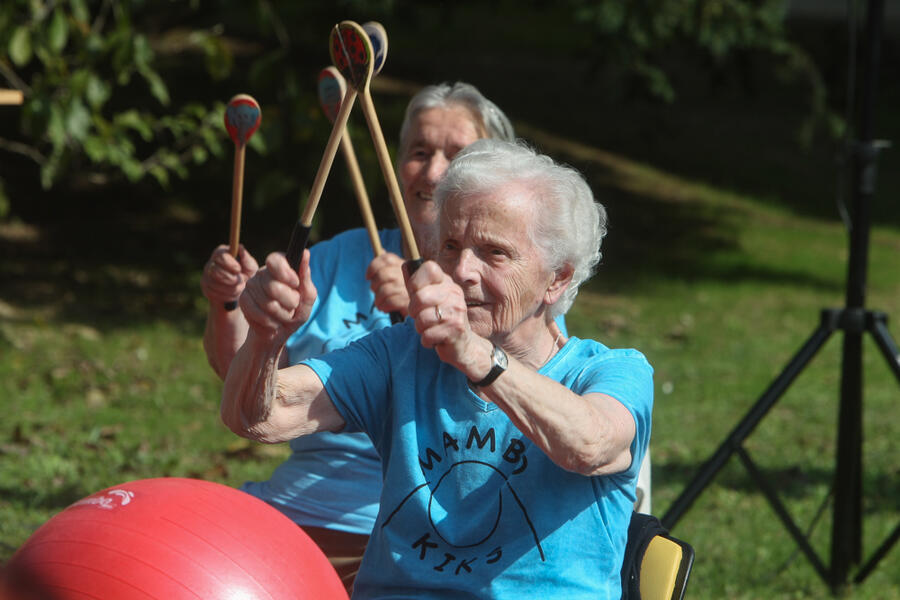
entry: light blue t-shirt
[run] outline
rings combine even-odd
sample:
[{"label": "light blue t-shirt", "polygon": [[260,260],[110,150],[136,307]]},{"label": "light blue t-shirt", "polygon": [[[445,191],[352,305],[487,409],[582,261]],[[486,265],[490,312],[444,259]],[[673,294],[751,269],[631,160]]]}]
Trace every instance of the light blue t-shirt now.
[{"label": "light blue t-shirt", "polygon": [[572,338],[539,372],[578,393],[601,392],[616,398],[630,410],[636,425],[631,467],[616,475],[588,477],[562,470],[526,438],[494,404],[484,402],[468,388],[465,376],[422,345],[411,321],[379,331],[335,352],[303,362],[315,370],[350,432],[367,431],[383,459],[384,480],[379,515],[354,586],[354,598],[590,598],[619,598],[621,567],[639,468],[649,443],[653,395],[652,368],[636,350],[612,350],[597,342]]},{"label": "light blue t-shirt", "polygon": [[[380,460],[366,433],[336,434],[324,432],[292,440],[290,444],[292,453],[273,473],[268,481],[245,483],[241,489],[270,503],[301,526],[314,526],[367,535],[371,532],[377,514],[382,478]],[[366,270],[373,257],[373,251],[365,229],[353,229],[311,246],[310,274],[318,292],[309,320],[292,335],[285,346],[290,364],[345,346],[351,341],[390,325],[390,316],[374,307],[374,296],[365,277]],[[402,256],[402,240],[399,230],[383,230],[379,234],[384,249]]]}]

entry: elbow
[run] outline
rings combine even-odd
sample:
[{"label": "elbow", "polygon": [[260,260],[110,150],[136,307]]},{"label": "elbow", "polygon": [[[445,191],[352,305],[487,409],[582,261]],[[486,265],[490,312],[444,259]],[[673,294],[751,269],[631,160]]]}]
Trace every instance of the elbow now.
[{"label": "elbow", "polygon": [[249,437],[248,421],[242,416],[239,408],[228,401],[227,397],[223,395],[223,399],[220,408],[220,418],[223,424],[230,430],[237,435],[243,437]]},{"label": "elbow", "polygon": [[254,414],[248,414],[242,404],[229,398],[228,391],[226,386],[220,407],[220,419],[226,427],[238,436],[265,443],[273,443],[267,437],[265,424],[267,415],[257,410]]},{"label": "elbow", "polygon": [[623,451],[614,450],[609,448],[599,449],[595,447],[584,447],[578,450],[568,453],[563,461],[557,463],[568,471],[587,476],[606,475],[614,474],[627,470],[631,464],[632,459],[630,449],[626,447]]},{"label": "elbow", "polygon": [[257,442],[267,444],[273,444],[285,441],[280,437],[274,436],[269,428],[267,428],[264,422],[256,421],[246,418],[245,415],[225,410],[224,405],[220,411],[220,417],[224,425],[235,434],[241,437]]}]

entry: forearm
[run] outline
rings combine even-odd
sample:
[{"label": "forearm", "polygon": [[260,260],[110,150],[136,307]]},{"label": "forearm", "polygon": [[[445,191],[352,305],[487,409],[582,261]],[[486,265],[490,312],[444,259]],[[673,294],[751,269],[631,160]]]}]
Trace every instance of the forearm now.
[{"label": "forearm", "polygon": [[225,378],[220,412],[223,423],[237,435],[260,441],[268,441],[271,433],[268,420],[271,415],[278,375],[278,360],[282,350],[282,346],[264,344],[251,332],[231,361]]},{"label": "forearm", "polygon": [[210,305],[203,338],[203,345],[209,364],[221,379],[224,380],[233,359],[247,336],[249,327],[241,310],[226,311],[223,307]]},{"label": "forearm", "polygon": [[279,369],[278,364],[283,347],[282,342],[272,343],[259,337],[251,330],[246,341],[234,357],[225,380],[221,410],[222,420],[233,432],[243,437],[266,443],[277,443],[319,431],[337,431],[344,427],[344,422],[332,403],[317,375],[308,366],[300,365]]},{"label": "forearm", "polygon": [[562,385],[536,372],[511,358],[508,370],[493,383],[481,390],[483,396],[494,403],[505,412],[520,431],[533,442],[558,465],[567,470],[587,475],[611,474],[627,469],[631,462],[630,446],[635,434],[633,417],[624,406],[613,398],[602,394],[578,395]]}]

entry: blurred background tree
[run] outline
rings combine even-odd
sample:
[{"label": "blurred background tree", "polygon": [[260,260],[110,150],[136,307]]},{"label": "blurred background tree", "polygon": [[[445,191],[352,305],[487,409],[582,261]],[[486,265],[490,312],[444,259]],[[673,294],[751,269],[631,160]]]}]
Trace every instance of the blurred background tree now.
[{"label": "blurred background tree", "polygon": [[[639,99],[657,107],[675,103],[683,89],[698,87],[698,71],[706,88],[736,77],[748,91],[758,84],[755,66],[764,59],[782,82],[799,84],[807,110],[797,126],[798,139],[809,146],[817,130],[839,136],[842,122],[831,109],[826,87],[811,55],[788,36],[785,24],[787,0],[654,0],[640,3],[611,0],[524,1],[425,3],[402,0],[344,0],[334,3],[217,2],[156,0],[11,0],[0,6],[0,75],[6,86],[24,91],[26,103],[19,113],[8,109],[0,120],[0,146],[6,195],[0,198],[0,217],[42,218],[72,202],[66,190],[94,195],[125,189],[176,197],[203,213],[225,204],[229,142],[221,125],[223,104],[235,92],[253,93],[263,107],[263,128],[250,145],[266,158],[248,165],[249,210],[289,215],[300,207],[330,127],[318,111],[313,81],[328,59],[326,42],[330,26],[344,18],[385,22],[391,41],[386,75],[422,83],[454,78],[472,80],[510,111],[552,127],[573,114],[549,103],[562,99],[590,101],[607,110]],[[397,101],[383,101],[385,133],[392,141],[410,88],[401,88]],[[369,144],[360,143],[370,183],[380,179]],[[171,178],[191,177],[194,183],[175,187]],[[39,195],[33,184],[56,193]],[[325,205],[323,222],[333,221]]]}]

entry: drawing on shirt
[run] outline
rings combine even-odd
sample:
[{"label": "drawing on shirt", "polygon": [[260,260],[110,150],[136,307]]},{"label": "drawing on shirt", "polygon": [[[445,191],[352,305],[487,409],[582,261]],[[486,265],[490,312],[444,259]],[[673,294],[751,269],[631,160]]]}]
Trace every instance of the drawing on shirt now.
[{"label": "drawing on shirt", "polygon": [[521,523],[527,528],[542,561],[546,560],[537,531],[520,496],[513,485],[511,478],[527,469],[526,444],[514,437],[502,452],[498,454],[494,428],[489,428],[483,437],[474,425],[465,438],[457,438],[443,431],[443,455],[426,446],[424,456],[419,461],[425,481],[410,491],[390,513],[380,527],[384,529],[391,525],[393,519],[409,501],[421,494],[428,494],[425,498],[419,497],[415,505],[424,507],[425,513],[420,519],[427,531],[414,533],[410,548],[416,551],[418,559],[435,561],[433,569],[440,572],[455,564],[455,573],[471,572],[478,560],[490,565],[499,561],[503,553],[503,539],[492,539],[504,521],[508,532],[511,522]]},{"label": "drawing on shirt", "polygon": [[322,340],[319,350],[311,355],[320,355],[346,346],[352,341],[368,333],[389,325],[389,316],[377,309],[373,301],[367,314],[356,311],[353,317],[340,317],[344,330],[336,329],[329,338]]}]

